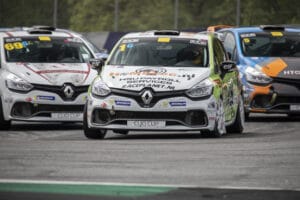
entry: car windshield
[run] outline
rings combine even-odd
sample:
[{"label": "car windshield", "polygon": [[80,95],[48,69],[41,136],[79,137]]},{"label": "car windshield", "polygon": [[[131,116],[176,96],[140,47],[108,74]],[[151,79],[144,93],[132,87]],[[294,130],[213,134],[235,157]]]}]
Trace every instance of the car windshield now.
[{"label": "car windshield", "polygon": [[141,38],[123,39],[114,50],[110,59],[107,64],[114,65],[119,65],[142,66],[161,66],[184,67],[208,67],[208,60],[207,41],[203,40],[176,39],[164,37],[160,38]]},{"label": "car windshield", "polygon": [[93,56],[88,49],[84,44],[79,38],[69,38],[61,37],[57,38],[45,36],[38,37],[29,37],[5,38],[4,43],[6,58],[7,62],[21,62],[44,63],[82,63],[86,62]]},{"label": "car windshield", "polygon": [[273,32],[269,33],[244,33],[240,35],[240,40],[242,47],[243,54],[246,56],[257,57],[300,57],[300,37],[299,33],[292,33],[284,34],[281,32]]}]

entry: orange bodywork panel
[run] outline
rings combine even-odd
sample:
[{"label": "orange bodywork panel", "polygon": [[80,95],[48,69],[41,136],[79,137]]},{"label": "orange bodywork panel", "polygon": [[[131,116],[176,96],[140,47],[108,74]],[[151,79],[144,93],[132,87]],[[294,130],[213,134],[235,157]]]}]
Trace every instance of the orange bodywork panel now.
[{"label": "orange bodywork panel", "polygon": [[270,89],[271,85],[267,85],[269,86],[254,86],[254,90],[252,94],[251,95],[251,99],[253,99],[256,95],[260,94],[264,94],[266,95],[270,93]]},{"label": "orange bodywork panel", "polygon": [[264,66],[263,68],[262,66],[262,71],[267,75],[271,77],[275,77],[282,71],[287,67],[287,65],[282,59],[278,58]]},{"label": "orange bodywork panel", "polygon": [[225,28],[231,28],[235,26],[227,25],[216,25],[214,26],[209,26],[207,29],[208,32],[214,32],[220,29]]}]

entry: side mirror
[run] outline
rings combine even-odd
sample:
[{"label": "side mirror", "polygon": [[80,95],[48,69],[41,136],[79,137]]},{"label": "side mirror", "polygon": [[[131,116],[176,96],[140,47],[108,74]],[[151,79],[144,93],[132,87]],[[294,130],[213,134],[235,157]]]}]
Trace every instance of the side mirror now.
[{"label": "side mirror", "polygon": [[221,66],[222,72],[226,73],[234,71],[237,69],[235,62],[231,61],[225,61],[223,62],[222,62]]},{"label": "side mirror", "polygon": [[101,69],[104,65],[105,61],[102,59],[97,58],[93,58],[89,60],[90,65],[91,64],[93,69],[101,70]]}]

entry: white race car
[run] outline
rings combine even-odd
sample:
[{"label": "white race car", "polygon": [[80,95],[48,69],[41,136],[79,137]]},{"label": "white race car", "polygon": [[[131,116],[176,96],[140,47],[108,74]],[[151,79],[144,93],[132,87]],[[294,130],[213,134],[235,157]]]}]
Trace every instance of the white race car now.
[{"label": "white race car", "polygon": [[242,133],[244,125],[244,110],[240,80],[236,65],[228,60],[222,44],[213,34],[195,33],[187,33],[175,31],[151,31],[142,33],[131,33],[124,36],[115,46],[104,66],[94,63],[94,67],[99,67],[101,72],[91,85],[84,113],[84,119],[83,123],[85,136],[94,139],[103,139],[108,129],[118,133],[127,133],[131,130],[166,131],[193,131],[200,130],[202,134],[218,137],[227,132],[233,132]]},{"label": "white race car", "polygon": [[40,27],[24,28],[16,30],[10,29],[0,31],[0,53],[1,57],[0,78],[0,129],[9,129],[12,120],[31,121],[55,121],[82,122],[83,117],[82,115],[88,88],[91,82],[97,75],[97,71],[91,68],[88,60],[96,58],[96,52],[94,52],[93,45],[86,40],[79,34],[70,31],[44,26],[38,26]]}]

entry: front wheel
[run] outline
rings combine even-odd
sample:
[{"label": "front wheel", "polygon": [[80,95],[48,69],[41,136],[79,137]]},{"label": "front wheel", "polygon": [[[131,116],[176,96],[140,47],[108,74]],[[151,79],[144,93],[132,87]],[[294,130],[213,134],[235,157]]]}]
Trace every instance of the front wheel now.
[{"label": "front wheel", "polygon": [[226,128],[227,132],[230,133],[243,133],[244,128],[245,116],[244,106],[242,96],[240,96],[239,104],[238,107],[235,120],[234,123],[227,127]]},{"label": "front wheel", "polygon": [[107,130],[103,129],[92,129],[88,127],[87,114],[87,104],[85,104],[84,111],[83,126],[84,134],[87,138],[92,139],[104,139],[104,138],[106,134]]},{"label": "front wheel", "polygon": [[201,131],[201,135],[204,137],[212,137],[217,138],[226,133],[225,121],[225,117],[223,103],[221,99],[218,105],[216,119],[215,123],[214,130],[210,131],[211,130],[205,130]]},{"label": "front wheel", "polygon": [[3,111],[1,97],[0,99],[0,130],[6,130],[10,129],[11,125],[11,121],[10,120],[6,120],[4,119],[4,115]]}]

